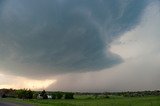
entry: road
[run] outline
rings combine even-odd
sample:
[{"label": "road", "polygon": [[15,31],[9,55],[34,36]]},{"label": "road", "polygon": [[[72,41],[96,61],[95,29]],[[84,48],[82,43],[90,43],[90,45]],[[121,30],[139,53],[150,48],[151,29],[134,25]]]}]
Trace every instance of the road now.
[{"label": "road", "polygon": [[34,106],[32,105],[19,103],[6,102],[1,102],[0,100],[0,106]]}]

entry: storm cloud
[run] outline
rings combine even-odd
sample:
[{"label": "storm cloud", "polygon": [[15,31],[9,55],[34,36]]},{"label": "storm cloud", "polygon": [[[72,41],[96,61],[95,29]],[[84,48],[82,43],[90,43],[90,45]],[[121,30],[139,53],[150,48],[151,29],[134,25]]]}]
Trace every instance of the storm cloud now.
[{"label": "storm cloud", "polygon": [[13,0],[15,1],[7,0],[0,0],[0,69],[1,69],[8,73],[30,77],[34,76],[53,75],[66,73],[71,72],[82,72],[102,70],[103,69],[112,67],[122,62],[121,57],[113,53],[109,50],[111,42],[115,39],[120,37],[124,33],[135,27],[138,23],[144,9],[147,4],[148,0],[44,0],[34,0],[30,1],[26,0]]}]

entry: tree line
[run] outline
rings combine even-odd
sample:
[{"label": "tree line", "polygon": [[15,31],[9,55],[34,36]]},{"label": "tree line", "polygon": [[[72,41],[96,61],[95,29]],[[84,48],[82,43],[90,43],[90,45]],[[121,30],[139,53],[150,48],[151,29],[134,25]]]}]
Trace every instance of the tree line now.
[{"label": "tree line", "polygon": [[70,92],[58,92],[60,91],[56,92],[47,92],[44,90],[40,92],[41,91],[33,91],[29,89],[21,89],[17,90],[13,89],[0,89],[0,97],[3,98],[8,98],[6,97],[12,98],[27,99],[48,99],[50,96],[50,99],[74,99],[74,93]]},{"label": "tree line", "polygon": [[152,96],[160,96],[160,92],[159,90],[151,91],[145,91],[129,92],[131,91],[125,92],[112,92],[96,93],[89,93],[85,92],[87,93],[78,92],[72,93],[74,92],[59,92],[61,91],[53,92],[48,92],[44,90],[42,91],[33,91],[29,89],[21,89],[17,90],[13,89],[0,89],[0,98],[11,98],[28,99],[74,99],[74,95],[92,95],[96,98],[98,98],[98,97],[103,95],[105,99],[106,98],[109,98],[111,94],[112,95],[127,97],[135,97]]}]

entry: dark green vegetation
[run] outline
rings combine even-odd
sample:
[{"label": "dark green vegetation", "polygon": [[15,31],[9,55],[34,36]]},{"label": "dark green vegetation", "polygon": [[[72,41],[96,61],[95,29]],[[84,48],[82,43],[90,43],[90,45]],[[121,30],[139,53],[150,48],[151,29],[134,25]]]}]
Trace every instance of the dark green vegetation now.
[{"label": "dark green vegetation", "polygon": [[21,89],[17,90],[9,89],[0,89],[0,98],[12,98],[27,99],[74,99],[74,93],[68,92],[58,92],[60,91],[56,92],[46,92],[45,90],[41,91],[32,91],[29,89]]},{"label": "dark green vegetation", "polygon": [[47,94],[45,90],[43,90],[40,94],[40,95],[42,98],[43,99],[48,99],[48,98]]},{"label": "dark green vegetation", "polygon": [[33,97],[33,91],[25,89],[19,89],[21,90],[16,90],[16,95],[14,96],[20,99],[32,99]]},{"label": "dark green vegetation", "polygon": [[[22,103],[32,104],[36,106],[160,106],[160,91],[153,91],[125,92],[116,92],[96,93],[82,93],[76,92],[78,93],[60,92],[48,92],[44,90],[42,91],[33,92],[33,91],[25,89],[18,90],[6,89],[2,89],[4,90],[0,90],[1,97],[0,101],[6,101]],[[53,97],[49,99],[49,95]],[[42,98],[37,98],[40,96]],[[18,96],[20,93],[20,97]],[[28,96],[31,95],[33,96]]]},{"label": "dark green vegetation", "polygon": [[[16,99],[14,98],[10,99],[4,98],[3,101],[11,101],[23,103],[32,104],[35,106],[160,106],[160,96],[143,97],[119,97],[113,96],[108,99],[88,99],[84,97],[83,98],[83,99],[76,98],[71,100],[67,100],[63,99],[60,100],[56,99],[58,100],[48,99],[24,99],[26,100],[20,99]],[[87,95],[86,97],[88,97]]]}]

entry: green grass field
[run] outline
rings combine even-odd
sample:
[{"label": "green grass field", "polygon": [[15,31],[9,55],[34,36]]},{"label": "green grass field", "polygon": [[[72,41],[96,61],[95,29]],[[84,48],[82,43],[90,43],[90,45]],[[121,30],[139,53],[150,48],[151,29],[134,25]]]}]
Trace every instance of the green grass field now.
[{"label": "green grass field", "polygon": [[39,100],[35,99],[29,100],[11,99],[3,99],[3,101],[9,101],[20,102],[32,104],[36,106],[160,106],[160,96],[157,96],[153,97],[132,97],[128,98],[120,97],[112,97],[108,99],[82,99],[66,100]]}]

